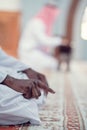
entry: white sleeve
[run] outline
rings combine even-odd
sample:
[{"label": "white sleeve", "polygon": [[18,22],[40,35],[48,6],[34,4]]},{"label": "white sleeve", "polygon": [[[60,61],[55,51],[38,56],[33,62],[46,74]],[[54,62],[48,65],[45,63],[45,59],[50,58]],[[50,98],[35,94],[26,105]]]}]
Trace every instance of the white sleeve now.
[{"label": "white sleeve", "polygon": [[1,48],[0,51],[0,66],[7,67],[7,68],[11,68],[15,69],[19,71],[29,68],[29,67],[21,62],[15,58],[11,57],[13,56],[7,55]]},{"label": "white sleeve", "polygon": [[32,27],[34,27],[33,31],[34,35],[37,40],[37,42],[38,40],[40,44],[43,44],[48,46],[48,45],[52,47],[54,47],[61,44],[61,40],[62,41],[60,37],[51,37],[47,35],[46,36],[45,29],[44,25],[40,22],[37,23],[33,25],[35,26]]},{"label": "white sleeve", "polygon": [[5,73],[4,70],[0,69],[0,83],[3,82],[7,75],[6,71]]}]

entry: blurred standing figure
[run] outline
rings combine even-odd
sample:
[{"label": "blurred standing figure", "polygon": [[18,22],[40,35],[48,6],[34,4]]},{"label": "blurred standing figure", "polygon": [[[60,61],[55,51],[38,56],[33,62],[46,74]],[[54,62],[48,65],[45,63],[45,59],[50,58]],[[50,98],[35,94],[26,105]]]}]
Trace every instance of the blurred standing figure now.
[{"label": "blurred standing figure", "polygon": [[54,58],[55,56],[58,62],[58,64],[57,69],[60,70],[61,68],[62,63],[65,63],[66,65],[66,71],[69,71],[70,69],[70,64],[72,52],[72,48],[70,44],[69,43],[68,39],[66,37],[62,37],[63,40],[62,41],[61,45],[57,46],[56,47],[54,50]]},{"label": "blurred standing figure", "polygon": [[60,44],[61,44],[61,38],[57,37],[53,37],[51,33],[52,33],[52,28],[53,24],[56,19],[56,18],[59,13],[59,9],[55,6],[57,5],[52,4],[48,4],[44,6],[36,16],[29,21],[26,27],[22,37],[19,44],[19,48],[18,51],[20,60],[27,64],[33,68],[37,70],[42,70],[46,68],[46,69],[51,68],[55,69],[57,66],[57,62],[55,58],[51,55],[49,50]]}]

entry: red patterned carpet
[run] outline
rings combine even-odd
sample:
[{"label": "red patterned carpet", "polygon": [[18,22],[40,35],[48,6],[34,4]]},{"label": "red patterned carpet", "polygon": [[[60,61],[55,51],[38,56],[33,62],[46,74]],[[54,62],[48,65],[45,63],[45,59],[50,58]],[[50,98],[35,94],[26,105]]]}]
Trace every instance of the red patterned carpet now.
[{"label": "red patterned carpet", "polygon": [[13,126],[4,126],[2,127],[1,125],[0,130],[19,130],[20,128],[21,127]]},{"label": "red patterned carpet", "polygon": [[40,111],[40,117],[42,121],[42,122],[41,126],[27,126],[23,125],[19,126],[12,127],[14,126],[8,127],[0,127],[0,130],[87,130],[87,92],[87,63],[83,63],[81,62],[79,63],[73,63],[71,67],[71,71],[69,72],[59,71],[61,72],[51,72],[49,76],[48,77],[48,81],[50,85],[56,92],[57,93],[53,95],[49,94],[48,97],[47,102],[43,109],[43,110]]}]

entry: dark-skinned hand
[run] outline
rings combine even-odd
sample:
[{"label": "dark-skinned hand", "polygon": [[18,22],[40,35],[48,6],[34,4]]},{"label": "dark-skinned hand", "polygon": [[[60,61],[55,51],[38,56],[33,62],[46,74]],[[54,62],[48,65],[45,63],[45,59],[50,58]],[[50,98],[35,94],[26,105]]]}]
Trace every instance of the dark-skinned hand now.
[{"label": "dark-skinned hand", "polygon": [[[41,81],[49,87],[47,80],[45,76],[45,75],[42,74],[30,68],[28,69],[27,69],[21,72],[27,73],[26,74],[30,79],[34,79],[39,80]],[[47,93],[46,92],[46,94],[47,94]]]},{"label": "dark-skinned hand", "polygon": [[24,97],[28,99],[31,98],[37,98],[41,95],[40,90],[41,89],[43,89],[46,93],[50,92],[51,93],[55,93],[52,89],[47,86],[46,84],[39,80],[31,79],[27,80],[29,79],[17,79],[12,77],[8,75],[4,81],[3,80],[2,84],[6,85],[16,91],[22,93]]}]

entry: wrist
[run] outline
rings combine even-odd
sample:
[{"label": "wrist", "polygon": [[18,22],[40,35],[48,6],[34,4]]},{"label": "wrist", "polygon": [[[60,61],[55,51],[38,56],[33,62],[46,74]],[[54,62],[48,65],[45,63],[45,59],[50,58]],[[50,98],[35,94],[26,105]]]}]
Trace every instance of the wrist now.
[{"label": "wrist", "polygon": [[21,72],[27,73],[27,72],[32,70],[33,69],[29,68],[24,70]]},{"label": "wrist", "polygon": [[2,83],[3,84],[9,86],[13,85],[14,81],[14,78],[8,75],[7,76]]}]

